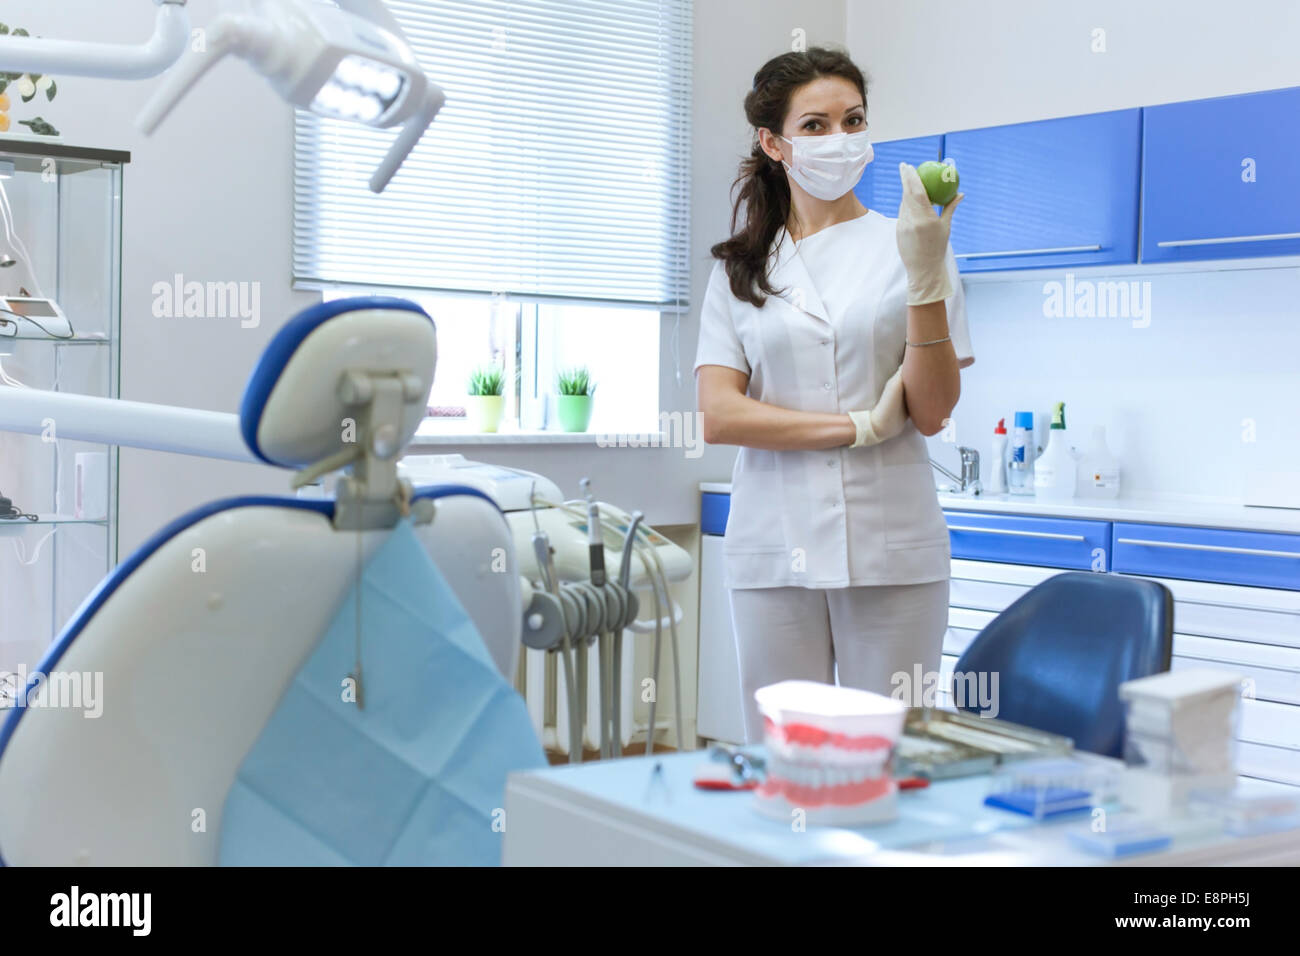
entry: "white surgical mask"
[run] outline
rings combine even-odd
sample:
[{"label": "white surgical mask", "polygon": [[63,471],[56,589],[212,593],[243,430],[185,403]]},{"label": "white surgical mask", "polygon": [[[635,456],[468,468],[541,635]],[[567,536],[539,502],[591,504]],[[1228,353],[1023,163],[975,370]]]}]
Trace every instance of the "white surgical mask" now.
[{"label": "white surgical mask", "polygon": [[832,134],[799,136],[792,139],[780,136],[793,147],[792,162],[783,164],[795,182],[812,196],[827,201],[839,198],[854,188],[860,179],[866,166],[875,156],[866,131],[850,133],[841,132]]}]

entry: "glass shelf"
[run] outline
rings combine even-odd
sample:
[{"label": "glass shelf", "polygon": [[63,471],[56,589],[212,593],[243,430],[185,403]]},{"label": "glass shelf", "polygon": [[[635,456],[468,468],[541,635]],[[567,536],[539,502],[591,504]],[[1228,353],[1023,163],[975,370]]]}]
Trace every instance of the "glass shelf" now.
[{"label": "glass shelf", "polygon": [[77,335],[70,338],[63,338],[35,335],[19,335],[13,336],[0,334],[0,349],[3,349],[5,342],[32,342],[70,346],[109,346],[113,344],[109,338],[99,335]]},{"label": "glass shelf", "polygon": [[43,528],[52,525],[94,525],[105,526],[109,523],[106,517],[97,519],[79,518],[70,515],[50,514],[38,514],[36,522],[26,518],[0,519],[0,537],[20,535],[25,529]]},{"label": "glass shelf", "polygon": [[[0,336],[5,375],[30,388],[109,398],[120,395],[121,265],[123,176],[129,153],[80,147],[58,140],[0,135],[0,187],[7,198],[0,251],[11,263],[0,271],[0,295],[49,297],[71,321],[72,338],[52,337],[27,324]],[[45,433],[28,435],[0,431],[0,493],[39,519],[0,519],[0,671],[31,668],[117,561],[118,451],[114,447],[62,438],[52,417]],[[76,507],[99,518],[77,518]]]}]

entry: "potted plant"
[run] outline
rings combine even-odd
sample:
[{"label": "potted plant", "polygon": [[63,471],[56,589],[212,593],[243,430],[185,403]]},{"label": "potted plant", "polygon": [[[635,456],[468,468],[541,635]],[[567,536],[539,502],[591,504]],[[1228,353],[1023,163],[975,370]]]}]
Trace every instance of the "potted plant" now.
[{"label": "potted plant", "polygon": [[565,432],[584,432],[588,427],[592,413],[592,404],[595,385],[586,366],[579,366],[574,368],[562,370],[557,374],[557,415],[562,428]]},{"label": "potted plant", "polygon": [[498,365],[492,364],[480,366],[473,371],[469,379],[466,405],[467,419],[476,430],[482,432],[497,432],[504,412],[504,395],[505,377],[504,370]]}]

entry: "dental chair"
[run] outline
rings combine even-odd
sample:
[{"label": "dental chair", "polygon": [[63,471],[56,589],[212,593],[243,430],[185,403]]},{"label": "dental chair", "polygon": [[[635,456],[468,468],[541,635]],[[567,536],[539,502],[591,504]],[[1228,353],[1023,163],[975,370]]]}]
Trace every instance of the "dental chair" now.
[{"label": "dental chair", "polygon": [[[493,698],[493,714],[459,714],[449,727],[402,726],[411,744],[461,734],[491,716],[490,732],[520,744],[500,751],[529,755],[505,766],[481,745],[453,758],[495,779],[542,754],[513,683],[521,636],[521,599],[512,535],[496,503],[479,491],[455,484],[415,489],[397,477],[396,462],[423,417],[437,357],[434,323],[416,304],[393,298],[369,297],[322,303],[296,316],[274,337],[251,377],[239,415],[244,441],[261,461],[298,472],[298,485],[346,467],[331,498],[247,496],[212,502],[168,524],[109,574],[68,623],[37,669],[42,673],[103,674],[103,711],[96,719],[72,707],[28,706],[0,715],[0,855],[8,865],[210,865],[219,861],[224,808],[244,762],[336,616],[370,558],[406,520],[486,645],[478,663],[505,689]],[[384,715],[383,687],[368,689],[367,713]],[[418,694],[395,719],[419,723]],[[366,636],[367,653],[383,654],[383,634]],[[48,682],[28,702],[39,705],[52,691]]]}]

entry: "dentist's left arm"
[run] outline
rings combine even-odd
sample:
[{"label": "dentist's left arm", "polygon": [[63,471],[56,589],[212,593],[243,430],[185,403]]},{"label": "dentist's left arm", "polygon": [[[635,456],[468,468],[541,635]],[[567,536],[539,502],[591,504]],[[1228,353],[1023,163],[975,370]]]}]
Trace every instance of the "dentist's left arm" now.
[{"label": "dentist's left arm", "polygon": [[937,215],[915,168],[900,162],[903,196],[900,206],[896,232],[897,245],[907,273],[907,345],[901,370],[908,415],[922,435],[933,435],[941,431],[960,397],[960,366],[951,341],[945,300],[954,294],[948,260],[949,233],[953,212],[963,197],[960,193]]}]

